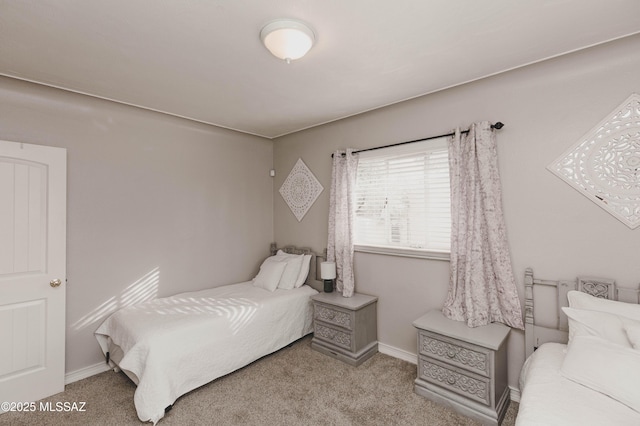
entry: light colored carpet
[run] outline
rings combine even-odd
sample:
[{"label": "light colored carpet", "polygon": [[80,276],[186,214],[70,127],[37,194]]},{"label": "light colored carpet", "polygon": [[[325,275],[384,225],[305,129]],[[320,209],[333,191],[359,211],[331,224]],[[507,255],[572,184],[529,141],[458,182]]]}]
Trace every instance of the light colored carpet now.
[{"label": "light colored carpet", "polygon": [[[413,392],[413,382],[416,376],[416,365],[379,353],[358,367],[353,367],[311,350],[309,336],[236,372],[214,381],[179,398],[170,412],[160,421],[159,425],[407,425],[450,425],[471,426],[477,423],[446,408],[422,398]],[[68,385],[66,391],[42,401],[63,402],[86,402],[86,412],[59,412],[9,413],[0,415],[0,425],[140,425],[133,403],[135,386],[124,374],[109,371]],[[514,426],[518,404],[511,402],[503,426]]]}]

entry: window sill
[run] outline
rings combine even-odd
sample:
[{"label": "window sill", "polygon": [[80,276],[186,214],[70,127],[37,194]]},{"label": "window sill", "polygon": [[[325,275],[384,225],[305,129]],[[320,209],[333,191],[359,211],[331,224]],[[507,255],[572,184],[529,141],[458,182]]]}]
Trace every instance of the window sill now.
[{"label": "window sill", "polygon": [[401,248],[378,246],[355,245],[353,249],[357,252],[406,257],[448,261],[450,260],[450,252],[431,251]]}]

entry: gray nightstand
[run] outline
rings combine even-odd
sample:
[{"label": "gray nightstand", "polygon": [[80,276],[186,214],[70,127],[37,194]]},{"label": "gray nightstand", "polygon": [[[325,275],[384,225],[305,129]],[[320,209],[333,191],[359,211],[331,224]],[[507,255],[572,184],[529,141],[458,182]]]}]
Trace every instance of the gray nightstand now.
[{"label": "gray nightstand", "polygon": [[331,293],[321,293],[311,297],[314,304],[314,335],[311,345],[313,349],[352,365],[357,366],[376,353],[378,348],[377,337],[377,313],[376,309],[377,297],[355,293],[348,299],[335,292]]},{"label": "gray nightstand", "polygon": [[506,343],[510,328],[504,325],[496,323],[476,328],[467,327],[464,322],[454,321],[445,318],[440,311],[431,311],[413,323],[418,330],[418,373],[414,389],[416,393],[436,402],[446,405],[463,414],[489,425],[500,425],[509,404],[509,389],[507,381],[507,358]]}]

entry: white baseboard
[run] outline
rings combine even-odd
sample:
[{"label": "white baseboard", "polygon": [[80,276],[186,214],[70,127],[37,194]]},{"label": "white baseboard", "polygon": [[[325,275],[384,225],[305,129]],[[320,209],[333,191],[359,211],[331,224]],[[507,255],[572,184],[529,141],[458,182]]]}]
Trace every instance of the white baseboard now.
[{"label": "white baseboard", "polygon": [[511,386],[509,386],[510,390],[510,397],[511,401],[519,403],[520,401],[521,394],[519,389]]},{"label": "white baseboard", "polygon": [[[402,360],[417,365],[417,355],[400,349],[395,347],[378,342],[378,348],[379,352]],[[520,390],[516,388],[509,386],[510,390],[510,400],[516,402],[520,403]]]},{"label": "white baseboard", "polygon": [[397,348],[395,347],[378,342],[378,350],[379,352],[405,361],[417,365],[417,355]]},{"label": "white baseboard", "polygon": [[100,362],[100,363],[77,370],[69,373],[65,374],[65,385],[87,378],[92,376],[109,370],[111,368],[104,362]]}]

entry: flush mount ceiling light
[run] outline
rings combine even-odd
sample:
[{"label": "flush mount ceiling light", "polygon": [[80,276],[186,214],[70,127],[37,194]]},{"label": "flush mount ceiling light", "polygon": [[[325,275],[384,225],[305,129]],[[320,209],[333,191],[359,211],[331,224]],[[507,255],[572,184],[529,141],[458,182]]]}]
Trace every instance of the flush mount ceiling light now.
[{"label": "flush mount ceiling light", "polygon": [[287,19],[282,19],[268,23],[261,31],[260,36],[263,43],[268,50],[275,56],[288,62],[298,59],[304,56],[311,48],[315,40],[314,32],[306,25],[298,21]]}]

